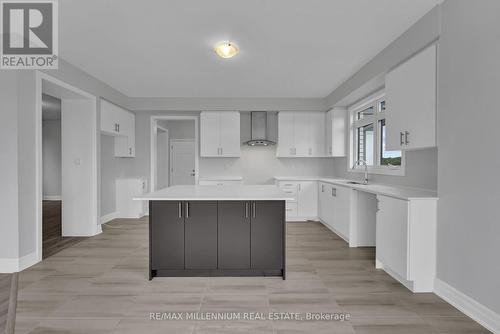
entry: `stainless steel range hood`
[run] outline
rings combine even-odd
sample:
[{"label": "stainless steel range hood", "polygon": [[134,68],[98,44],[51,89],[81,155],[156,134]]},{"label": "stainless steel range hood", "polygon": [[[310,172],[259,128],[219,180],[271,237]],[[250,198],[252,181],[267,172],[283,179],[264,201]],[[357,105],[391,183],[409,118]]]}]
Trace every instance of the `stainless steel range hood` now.
[{"label": "stainless steel range hood", "polygon": [[244,143],[250,146],[264,146],[275,145],[276,143],[267,139],[267,112],[263,111],[255,111],[251,113],[251,140]]}]

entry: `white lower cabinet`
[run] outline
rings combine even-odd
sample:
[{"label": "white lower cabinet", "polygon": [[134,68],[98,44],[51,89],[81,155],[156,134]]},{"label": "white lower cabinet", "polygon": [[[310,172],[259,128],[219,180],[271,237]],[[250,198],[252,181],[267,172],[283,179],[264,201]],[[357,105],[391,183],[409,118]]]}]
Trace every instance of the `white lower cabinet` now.
[{"label": "white lower cabinet", "polygon": [[435,277],[436,239],[436,212],[437,204],[435,199],[417,199],[403,200],[377,194],[378,204],[378,211],[376,217],[376,267],[384,270],[414,292],[432,292]]},{"label": "white lower cabinet", "polygon": [[318,214],[318,200],[317,181],[298,181],[292,180],[288,181],[278,181],[277,184],[284,192],[293,196],[294,200],[287,201],[286,210],[287,221],[303,221],[317,218]]},{"label": "white lower cabinet", "polygon": [[320,181],[318,190],[319,204],[319,219],[338,235],[348,242],[350,238],[351,212],[351,197],[352,189],[336,185],[323,182]]}]

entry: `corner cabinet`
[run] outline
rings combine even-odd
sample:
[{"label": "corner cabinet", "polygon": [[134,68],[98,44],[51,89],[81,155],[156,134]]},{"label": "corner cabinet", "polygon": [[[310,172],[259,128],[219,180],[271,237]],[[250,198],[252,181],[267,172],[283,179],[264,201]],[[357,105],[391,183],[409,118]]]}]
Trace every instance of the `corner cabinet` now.
[{"label": "corner cabinet", "polygon": [[285,279],[285,238],[284,201],[150,201],[150,279],[157,276],[281,276]]},{"label": "corner cabinet", "polygon": [[376,218],[376,267],[384,270],[414,292],[433,292],[436,262],[436,241],[437,199],[417,199],[403,200],[377,194],[378,206]]},{"label": "corner cabinet", "polygon": [[303,180],[299,181],[293,180],[286,180],[282,181],[278,181],[277,184],[284,192],[294,197],[294,200],[286,200],[286,221],[304,221],[317,219],[318,213],[318,193],[317,188],[318,184],[317,181],[313,181]]},{"label": "corner cabinet", "polygon": [[100,127],[103,134],[109,135],[114,137],[115,144],[114,155],[116,157],[135,157],[135,114],[117,105],[102,99],[100,101],[101,126]]},{"label": "corner cabinet", "polygon": [[240,148],[241,144],[240,133],[240,113],[236,111],[203,111],[200,115],[200,157],[240,157],[241,153]]},{"label": "corner cabinet", "polygon": [[320,182],[318,191],[319,203],[319,212],[318,216],[323,223],[334,232],[349,243],[350,241],[351,206],[351,197],[352,189],[323,182]]},{"label": "corner cabinet", "polygon": [[386,144],[387,150],[410,150],[436,146],[437,75],[437,45],[433,44],[413,57],[397,67],[386,75],[385,85],[386,95],[386,125],[387,131]]},{"label": "corner cabinet", "polygon": [[326,141],[325,130],[326,132],[325,121],[326,113],[313,111],[307,112],[283,111],[278,113],[278,138],[277,157],[326,157]]}]

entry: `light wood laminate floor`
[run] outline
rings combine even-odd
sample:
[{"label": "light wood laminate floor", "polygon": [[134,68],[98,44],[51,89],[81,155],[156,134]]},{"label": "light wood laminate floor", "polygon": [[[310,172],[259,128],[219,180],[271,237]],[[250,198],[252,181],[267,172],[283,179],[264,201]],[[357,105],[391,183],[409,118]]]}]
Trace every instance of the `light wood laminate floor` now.
[{"label": "light wood laminate floor", "polygon": [[[148,251],[148,238],[147,219],[137,220],[116,220],[104,226],[102,234],[85,240],[50,257],[20,274],[16,333],[118,333],[122,334],[133,333],[314,333],[388,334],[395,333],[415,334],[448,333],[489,333],[485,329],[433,294],[413,294],[385,273],[374,268],[374,248],[349,249],[346,243],[319,223],[287,223],[287,262],[288,278],[285,282],[279,278],[157,278],[147,281]],[[149,321],[149,312],[215,311],[271,312],[349,312],[352,320],[343,322],[321,321]]]}]

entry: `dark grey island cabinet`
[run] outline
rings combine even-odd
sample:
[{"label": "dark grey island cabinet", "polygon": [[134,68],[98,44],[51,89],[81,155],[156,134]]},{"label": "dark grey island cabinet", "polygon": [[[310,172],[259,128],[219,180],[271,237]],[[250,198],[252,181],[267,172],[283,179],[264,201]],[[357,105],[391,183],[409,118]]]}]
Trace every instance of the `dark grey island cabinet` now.
[{"label": "dark grey island cabinet", "polygon": [[193,201],[151,200],[150,205],[150,279],[157,276],[281,276],[285,279],[285,200],[242,201],[238,200],[210,201],[197,200]]}]

